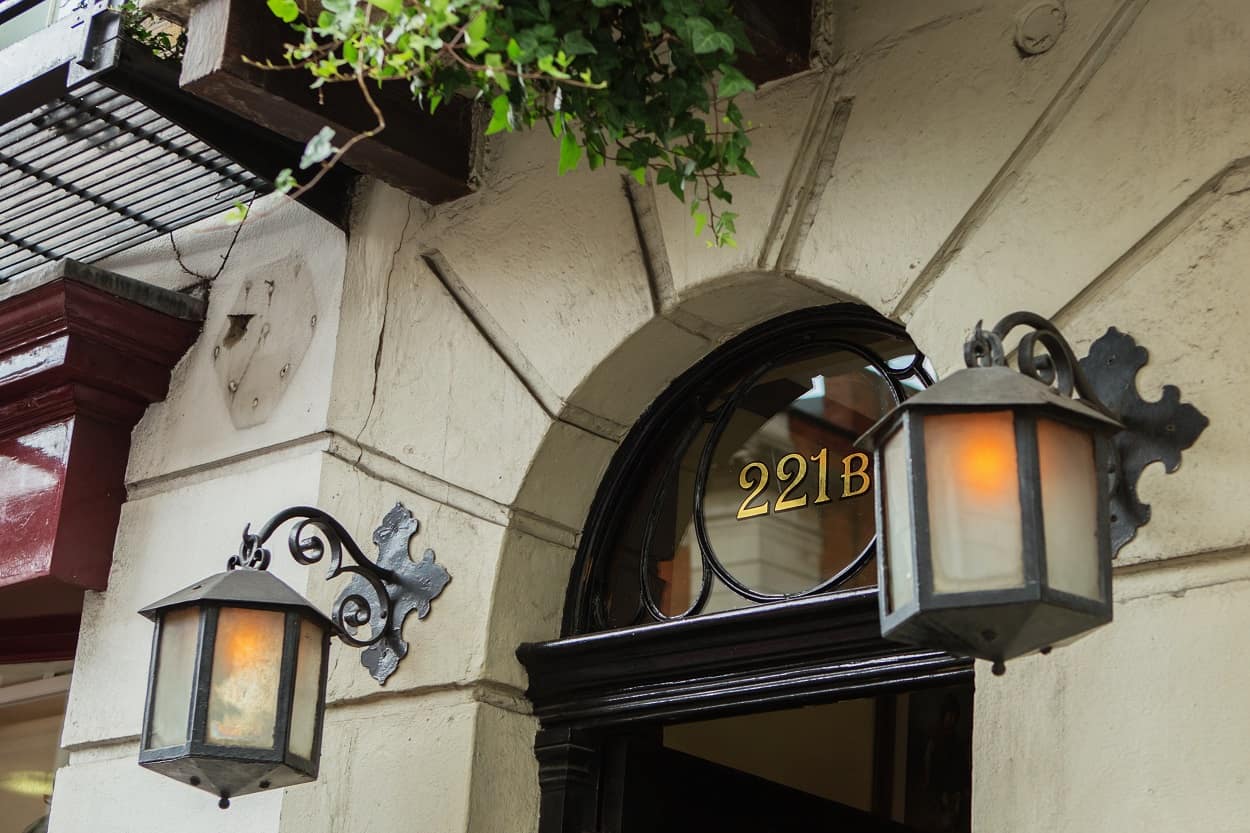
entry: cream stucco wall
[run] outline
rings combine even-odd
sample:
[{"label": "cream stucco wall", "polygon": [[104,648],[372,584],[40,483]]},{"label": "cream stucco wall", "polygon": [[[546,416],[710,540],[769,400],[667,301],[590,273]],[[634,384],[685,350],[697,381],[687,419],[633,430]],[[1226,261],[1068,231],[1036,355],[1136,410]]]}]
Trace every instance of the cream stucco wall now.
[{"label": "cream stucco wall", "polygon": [[[1118,560],[1116,623],[1047,657],[1014,662],[1003,679],[977,671],[973,825],[978,832],[1248,830],[1244,758],[1250,735],[1243,699],[1250,675],[1238,648],[1250,582],[1244,484],[1250,457],[1240,357],[1250,346],[1241,318],[1250,312],[1250,205],[1244,164],[1250,153],[1250,6],[1241,0],[1069,0],[1067,28],[1049,53],[1023,59],[1010,40],[1020,0],[832,2],[840,56],[829,68],[775,82],[745,103],[760,180],[734,182],[741,246],[711,251],[692,236],[681,205],[606,171],[555,176],[550,139],[537,133],[492,140],[479,193],[435,209],[374,183],[361,194],[348,240],[292,207],[272,204],[244,234],[212,293],[209,324],[176,373],[168,402],[155,406],[135,433],[127,502],[109,591],[89,597],[64,741],[72,750],[54,802],[52,831],[233,830],[522,833],[536,829],[537,785],[523,671],[512,654],[519,642],[555,637],[577,537],[605,466],[630,424],[671,379],[718,344],[765,318],[804,307],[854,299],[903,322],[942,373],[955,369],[961,341],[975,322],[1022,307],[1054,316],[1081,350],[1113,323],[1151,349],[1144,390],[1174,382],[1212,421],[1175,476],[1148,470],[1141,486],[1156,516]],[[149,630],[133,610],[211,570],[236,546],[238,527],[284,505],[313,501],[365,538],[394,501],[403,500],[424,524],[414,547],[432,547],[454,578],[426,621],[407,623],[412,655],[380,690],[349,651],[334,648],[322,778],[316,784],[240,800],[224,815],[205,797],[133,765]],[[211,354],[243,281],[295,274],[295,260],[314,290],[318,322],[300,367],[268,420],[234,428]],[[107,265],[167,285],[182,285],[164,247],[156,246]],[[212,269],[229,236],[223,229],[187,241],[197,269]],[[325,604],[336,590],[278,558],[277,572]],[[143,795],[144,813],[108,796]],[[296,303],[273,319],[294,327]]]},{"label": "cream stucco wall", "polygon": [[[259,521],[288,504],[317,502],[327,436],[325,430],[331,386],[326,368],[332,360],[339,312],[344,250],[343,235],[299,208],[270,197],[256,205],[225,265],[209,286],[210,305],[203,332],[173,372],[168,398],[150,408],[134,432],[127,476],[128,494],[118,529],[108,591],[87,593],[62,743],[69,750],[69,762],[57,775],[50,829],[63,833],[137,833],[163,831],[229,833],[233,831],[276,829],[281,811],[282,795],[261,795],[223,815],[194,792],[136,766],[152,626],[135,612],[150,601],[224,568],[225,558],[237,550],[242,523]],[[228,327],[227,315],[245,281],[275,283],[269,306],[257,323],[268,321],[274,332],[304,324],[304,307],[310,297],[321,320],[268,422],[237,430],[230,419],[228,380],[219,379],[213,350]],[[179,268],[168,238],[113,258],[103,266],[168,288],[188,288],[202,279]],[[188,270],[211,278],[216,272],[236,230],[214,219],[175,233],[175,243]],[[308,574],[289,559],[275,560],[274,573],[301,588]],[[292,283],[305,297],[284,290]],[[300,321],[292,320],[290,310],[300,310]]]}]

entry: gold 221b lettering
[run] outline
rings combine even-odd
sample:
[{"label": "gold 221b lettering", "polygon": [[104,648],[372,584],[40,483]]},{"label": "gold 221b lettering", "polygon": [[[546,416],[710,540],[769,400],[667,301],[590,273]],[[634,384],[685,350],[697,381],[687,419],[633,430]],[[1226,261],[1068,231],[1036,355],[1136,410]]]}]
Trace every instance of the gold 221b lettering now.
[{"label": "gold 221b lettering", "polygon": [[[802,508],[809,505],[809,495],[805,492],[796,496],[808,473],[808,460],[817,464],[817,493],[810,505],[820,505],[831,501],[828,478],[828,448],[809,458],[799,453],[790,453],[778,460],[775,470],[781,491],[773,505],[767,499],[757,502],[767,487],[771,474],[769,467],[762,460],[745,463],[738,476],[739,485],[747,493],[735,516],[739,520]],[[841,458],[842,499],[866,494],[871,486],[868,456],[861,452],[853,452]]]}]

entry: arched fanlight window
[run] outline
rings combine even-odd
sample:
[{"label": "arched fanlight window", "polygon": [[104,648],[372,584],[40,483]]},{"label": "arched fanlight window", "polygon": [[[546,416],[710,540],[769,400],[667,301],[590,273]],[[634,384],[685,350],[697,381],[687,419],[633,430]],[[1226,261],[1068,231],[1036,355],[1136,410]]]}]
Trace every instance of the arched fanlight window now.
[{"label": "arched fanlight window", "polygon": [[869,457],[853,447],[854,440],[903,399],[932,382],[930,367],[900,327],[859,306],[839,305],[788,315],[755,328],[722,347],[677,380],[638,422],[615,458],[593,506],[574,571],[565,634],[607,630],[876,584],[872,474]]}]

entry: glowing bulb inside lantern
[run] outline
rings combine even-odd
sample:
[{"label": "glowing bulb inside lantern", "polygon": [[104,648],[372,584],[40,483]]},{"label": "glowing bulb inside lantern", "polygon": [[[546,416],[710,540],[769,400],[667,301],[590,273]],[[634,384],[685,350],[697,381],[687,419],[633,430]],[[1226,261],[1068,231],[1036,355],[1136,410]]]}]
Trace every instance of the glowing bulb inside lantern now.
[{"label": "glowing bulb inside lantern", "polygon": [[223,607],[219,614],[210,693],[208,735],[211,742],[235,746],[268,747],[273,744],[283,639],[284,615],[278,611]]},{"label": "glowing bulb inside lantern", "polygon": [[1001,422],[995,421],[983,426],[976,426],[962,437],[963,445],[956,459],[956,467],[961,487],[973,493],[978,497],[990,497],[1004,493],[1016,480],[1016,454],[1014,433],[1009,425],[1003,431]]},{"label": "glowing bulb inside lantern", "polygon": [[933,562],[934,589],[939,593],[960,592],[1019,586],[1023,582],[1021,510],[1013,413],[1007,411],[936,414],[925,418],[924,427],[930,546]]}]

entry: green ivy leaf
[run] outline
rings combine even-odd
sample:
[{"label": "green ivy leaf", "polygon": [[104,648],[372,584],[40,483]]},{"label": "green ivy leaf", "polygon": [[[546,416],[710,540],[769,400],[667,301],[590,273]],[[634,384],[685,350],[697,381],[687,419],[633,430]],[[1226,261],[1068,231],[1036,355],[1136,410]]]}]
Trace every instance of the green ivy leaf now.
[{"label": "green ivy leaf", "polygon": [[300,11],[298,6],[295,0],[267,0],[267,5],[273,14],[284,22],[288,23],[292,23],[299,17]]},{"label": "green ivy leaf", "polygon": [[492,118],[486,130],[486,136],[512,129],[512,121],[511,117],[512,107],[505,94],[499,94],[491,100]]},{"label": "green ivy leaf", "polygon": [[744,92],[752,92],[756,90],[755,84],[737,69],[730,65],[721,64],[719,68],[721,73],[717,94],[719,98],[730,98]]},{"label": "green ivy leaf", "polygon": [[540,55],[537,61],[537,65],[540,70],[554,78],[563,80],[570,78],[570,75],[555,66],[556,57],[550,54]]},{"label": "green ivy leaf", "polygon": [[240,201],[235,201],[231,209],[225,214],[224,220],[227,225],[237,225],[241,223],[246,219],[248,212],[248,206]]},{"label": "green ivy leaf", "polygon": [[696,212],[692,214],[694,222],[694,236],[698,237],[701,235],[707,221],[707,215],[703,212]]},{"label": "green ivy leaf", "polygon": [[561,137],[560,153],[559,157],[558,174],[562,175],[575,168],[582,154],[582,149],[571,129],[566,129]]},{"label": "green ivy leaf", "polygon": [[696,54],[708,54],[719,51],[723,51],[730,54],[734,53],[734,44],[732,38],[727,34],[716,29],[714,25],[704,17],[694,16],[687,19],[690,46]]},{"label": "green ivy leaf", "polygon": [[590,54],[597,54],[598,50],[595,47],[580,30],[573,30],[566,34],[563,39],[562,44],[563,51],[570,56]]},{"label": "green ivy leaf", "polygon": [[281,193],[287,193],[299,186],[290,168],[285,168],[279,172],[274,181],[275,190]]},{"label": "green ivy leaf", "polygon": [[299,169],[304,170],[329,158],[336,151],[332,144],[335,133],[329,126],[323,126],[318,133],[308,140],[299,163]]},{"label": "green ivy leaf", "polygon": [[400,14],[403,6],[402,0],[366,0],[369,4],[382,10],[392,16],[396,16]]},{"label": "green ivy leaf", "polygon": [[659,185],[667,184],[670,190],[680,201],[685,202],[685,180],[681,174],[673,168],[669,167],[663,167],[658,170],[656,180]]},{"label": "green ivy leaf", "polygon": [[472,57],[477,57],[487,50],[489,46],[486,38],[487,26],[487,16],[485,12],[481,12],[470,21],[465,30],[466,42],[466,52]]}]

